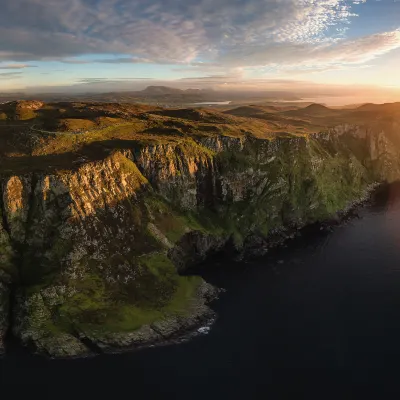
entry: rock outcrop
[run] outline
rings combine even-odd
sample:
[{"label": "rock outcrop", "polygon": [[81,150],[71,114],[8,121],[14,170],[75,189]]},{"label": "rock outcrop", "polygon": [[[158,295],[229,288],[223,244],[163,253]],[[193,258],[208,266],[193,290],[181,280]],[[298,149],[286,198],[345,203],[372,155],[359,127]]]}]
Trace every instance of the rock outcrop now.
[{"label": "rock outcrop", "polygon": [[[4,338],[10,324],[14,335],[37,352],[56,357],[82,356],[94,351],[111,351],[165,341],[196,328],[214,316],[206,304],[216,293],[198,277],[178,275],[189,267],[226,248],[239,252],[247,248],[268,244],[269,238],[287,230],[329,218],[362,196],[372,183],[397,179],[400,175],[399,153],[384,133],[348,125],[312,136],[270,139],[259,139],[249,135],[238,137],[221,136],[190,138],[180,143],[176,141],[138,145],[133,141],[102,159],[64,170],[7,175],[1,178],[0,222],[0,338]],[[10,299],[11,285],[15,288]]]}]

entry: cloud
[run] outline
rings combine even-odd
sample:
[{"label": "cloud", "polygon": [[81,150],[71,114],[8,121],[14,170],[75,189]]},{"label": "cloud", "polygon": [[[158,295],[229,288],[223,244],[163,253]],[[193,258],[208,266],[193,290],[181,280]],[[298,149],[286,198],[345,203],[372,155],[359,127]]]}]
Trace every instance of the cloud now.
[{"label": "cloud", "polygon": [[[132,56],[132,62],[137,59],[175,63],[189,62],[204,59],[211,61],[215,58],[251,46],[260,46],[265,43],[317,43],[336,39],[327,36],[327,30],[333,26],[345,26],[354,15],[351,11],[351,5],[355,2],[347,0],[156,0],[14,0],[3,3],[0,18],[0,37],[7,37],[0,43],[0,60],[41,60],[66,58],[84,54],[126,54]],[[121,57],[119,62],[130,62]]]},{"label": "cloud", "polygon": [[239,48],[232,51],[219,57],[219,62],[224,65],[237,66],[243,65],[250,66],[268,66],[278,68],[284,66],[301,68],[305,66],[309,67],[313,67],[342,64],[357,64],[370,61],[383,54],[400,47],[400,30],[376,34],[352,40],[343,40],[318,44],[304,43],[267,43],[260,45],[247,46],[246,48]]},{"label": "cloud", "polygon": [[28,66],[27,62],[38,60],[53,60],[68,64],[135,64],[142,63],[175,64],[186,71],[200,71],[205,75],[230,74],[238,68],[264,68],[276,71],[291,71],[296,69],[300,72],[343,68],[342,65],[353,65],[368,62],[400,46],[400,34],[397,30],[348,40],[343,34],[351,21],[357,17],[351,8],[356,4],[360,7],[367,0],[99,0],[14,0],[4,2],[0,16],[0,37],[7,39],[0,42],[0,61],[5,61],[12,65]]},{"label": "cloud", "polygon": [[150,82],[151,78],[144,77],[141,77],[137,78],[120,78],[116,79],[102,78],[82,78],[78,79],[77,84],[88,84],[93,85],[91,84],[116,83],[125,83],[138,81],[145,80]]},{"label": "cloud", "polygon": [[20,72],[9,72],[5,73],[0,73],[0,80],[5,80],[18,79],[22,77],[22,73]]},{"label": "cloud", "polygon": [[67,59],[59,60],[63,63],[68,64],[91,64],[95,63],[116,64],[130,64],[147,63],[151,63],[152,61],[148,59],[143,58],[121,57],[117,57],[119,58],[115,58],[93,59],[92,60],[86,59]]},{"label": "cloud", "polygon": [[0,70],[12,70],[16,69],[16,70],[20,69],[31,68],[38,67],[34,65],[20,64],[11,64],[1,65],[0,63]]}]

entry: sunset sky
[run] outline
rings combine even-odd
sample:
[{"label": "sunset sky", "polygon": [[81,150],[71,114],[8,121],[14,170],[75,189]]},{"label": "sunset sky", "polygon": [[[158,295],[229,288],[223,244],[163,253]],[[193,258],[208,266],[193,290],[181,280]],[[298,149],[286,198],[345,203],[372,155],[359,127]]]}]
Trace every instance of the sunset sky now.
[{"label": "sunset sky", "polygon": [[0,17],[0,91],[17,90],[42,90],[53,91],[72,90],[139,89],[149,84],[166,84],[177,87],[254,88],[303,87],[323,87],[330,85],[380,86],[386,93],[396,93],[400,88],[400,0],[113,0],[13,0],[2,2]]}]

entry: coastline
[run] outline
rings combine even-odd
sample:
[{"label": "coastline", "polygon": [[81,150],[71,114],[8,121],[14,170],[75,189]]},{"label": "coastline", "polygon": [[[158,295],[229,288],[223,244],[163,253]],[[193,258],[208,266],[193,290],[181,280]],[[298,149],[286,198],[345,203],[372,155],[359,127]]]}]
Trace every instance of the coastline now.
[{"label": "coastline", "polygon": [[371,196],[380,188],[385,186],[387,184],[385,183],[374,182],[366,187],[365,189],[358,198],[350,202],[343,210],[339,210],[330,218],[315,223],[295,224],[291,227],[283,227],[275,231],[265,239],[258,236],[249,238],[242,251],[238,254],[237,259],[242,260],[248,258],[254,258],[261,257],[269,252],[269,250],[283,245],[288,241],[298,236],[302,235],[302,231],[315,226],[317,230],[332,230],[332,228],[341,224],[355,217],[353,214],[358,208],[362,208],[371,200]]},{"label": "coastline", "polygon": [[[102,354],[116,354],[127,353],[144,349],[171,345],[186,342],[198,336],[207,334],[218,317],[210,307],[211,303],[218,299],[222,290],[211,285],[204,281],[199,287],[198,292],[191,306],[191,310],[186,316],[170,317],[152,324],[143,326],[136,331],[127,333],[75,332],[74,336],[89,350],[85,353],[69,356],[56,356],[43,353],[39,351],[33,351],[33,353],[55,360],[69,360],[95,357]],[[281,246],[292,239],[303,234],[302,231],[314,226],[318,230],[330,230],[356,217],[353,213],[371,200],[371,196],[380,188],[385,186],[385,183],[373,183],[366,188],[359,198],[353,201],[343,210],[337,211],[332,218],[313,224],[284,228],[265,239],[248,238],[250,242],[242,251],[229,255],[235,261],[261,257],[271,249]],[[5,351],[0,357],[7,357],[7,339],[5,345]],[[196,269],[206,268],[203,261]]]}]

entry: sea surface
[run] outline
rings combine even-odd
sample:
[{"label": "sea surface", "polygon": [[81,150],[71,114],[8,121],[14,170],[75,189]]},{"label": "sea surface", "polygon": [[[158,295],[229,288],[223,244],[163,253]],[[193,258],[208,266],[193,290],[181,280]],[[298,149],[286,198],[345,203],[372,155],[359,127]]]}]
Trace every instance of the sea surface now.
[{"label": "sea surface", "polygon": [[212,101],[210,102],[205,102],[193,103],[193,105],[228,105],[232,103],[232,101]]},{"label": "sea surface", "polygon": [[0,361],[0,393],[13,397],[17,389],[31,399],[35,390],[44,398],[95,399],[251,399],[375,399],[398,398],[400,377],[400,184],[394,184],[377,192],[368,205],[358,211],[351,220],[328,231],[315,227],[305,230],[302,235],[258,260],[237,263],[226,260],[214,260],[204,267],[203,275],[207,280],[227,290],[212,306],[218,314],[218,319],[207,334],[200,335],[189,342],[116,355],[104,355],[89,359],[53,361],[31,355],[17,345],[11,346],[6,357]]}]

